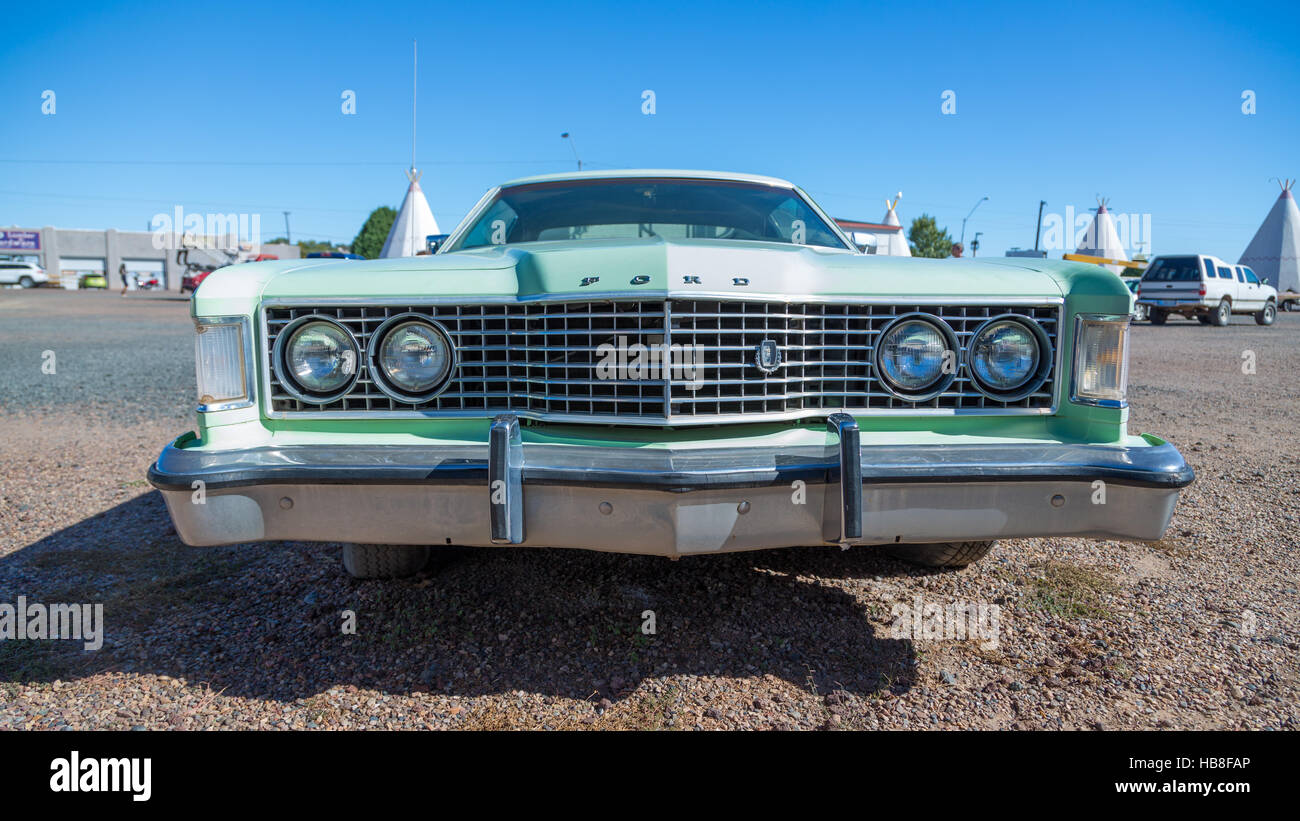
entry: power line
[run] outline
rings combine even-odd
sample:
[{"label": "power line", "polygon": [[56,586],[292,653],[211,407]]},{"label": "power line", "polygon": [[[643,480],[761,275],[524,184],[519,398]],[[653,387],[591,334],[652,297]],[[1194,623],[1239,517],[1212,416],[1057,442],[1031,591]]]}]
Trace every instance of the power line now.
[{"label": "power line", "polygon": [[[316,166],[395,167],[398,163],[382,161],[235,161],[213,160],[97,160],[65,159],[30,159],[0,158],[0,163],[19,164],[102,165],[210,166],[231,167],[310,167]],[[443,160],[422,162],[421,165],[445,166],[456,165],[569,165],[569,160]]]},{"label": "power line", "polygon": [[[179,203],[176,198],[163,196],[155,197],[116,197],[100,195],[76,195],[56,194],[45,192],[27,192],[0,190],[0,195],[7,195],[27,197],[40,197],[57,201],[75,203],[88,200],[119,202],[137,202],[157,205],[164,204],[169,208],[180,205],[205,206],[222,209],[232,208],[260,213],[266,213],[287,210],[347,214],[369,213],[365,208],[343,209],[318,208],[287,205],[257,205],[185,199]],[[434,212],[437,216],[452,219],[458,219],[464,215],[460,212]]]},{"label": "power line", "polygon": [[100,195],[79,194],[75,196],[45,192],[31,192],[0,190],[0,195],[7,195],[29,197],[40,197],[71,202],[86,200],[94,200],[149,203],[153,204],[164,203],[171,207],[178,204],[206,205],[216,207],[229,207],[269,211],[288,210],[316,211],[335,213],[357,213],[360,209],[336,209],[290,206],[254,205],[184,199],[184,203],[178,203],[177,198],[165,196],[149,197],[119,197]]}]

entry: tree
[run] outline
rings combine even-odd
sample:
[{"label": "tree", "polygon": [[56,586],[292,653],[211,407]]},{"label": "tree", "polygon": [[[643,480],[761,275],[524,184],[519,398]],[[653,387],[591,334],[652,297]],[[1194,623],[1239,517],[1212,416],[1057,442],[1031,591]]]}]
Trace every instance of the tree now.
[{"label": "tree", "polygon": [[[299,240],[296,244],[299,248],[302,256],[315,252],[334,252],[338,247],[333,243],[325,241],[309,240]],[[283,237],[278,237],[271,240],[265,244],[290,244],[287,238]]]},{"label": "tree", "polygon": [[936,258],[945,258],[949,256],[953,242],[945,227],[940,230],[934,217],[923,213],[912,221],[908,234],[908,238],[912,254],[917,257]]},{"label": "tree", "polygon": [[352,252],[369,259],[377,258],[381,251],[397,215],[396,211],[392,207],[382,206],[373,210],[370,214],[352,243]]}]

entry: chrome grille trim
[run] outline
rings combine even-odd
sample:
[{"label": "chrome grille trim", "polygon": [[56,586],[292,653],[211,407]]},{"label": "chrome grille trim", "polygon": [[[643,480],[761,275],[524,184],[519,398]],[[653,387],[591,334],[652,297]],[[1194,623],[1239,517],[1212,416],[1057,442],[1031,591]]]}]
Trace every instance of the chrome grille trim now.
[{"label": "chrome grille trim", "polygon": [[[262,407],[267,417],[283,419],[362,419],[483,418],[506,412],[545,421],[663,426],[794,420],[844,411],[856,415],[1046,415],[1057,411],[1061,387],[1063,299],[1059,298],[949,299],[833,298],[750,294],[623,292],[594,299],[586,295],[460,300],[448,298],[394,299],[267,299],[259,310]],[[456,343],[460,361],[451,385],[432,400],[416,404],[398,402],[381,392],[366,369],[345,398],[322,407],[305,404],[286,393],[269,367],[270,353],[279,330],[299,315],[318,313],[338,318],[365,347],[371,334],[387,317],[406,312],[420,313],[443,324]],[[871,364],[874,340],[888,321],[915,310],[934,314],[952,326],[962,349],[960,372],[948,390],[926,403],[899,399],[880,385]],[[993,315],[1019,313],[1040,322],[1052,345],[1050,375],[1038,392],[1010,403],[991,400],[973,386],[965,365],[965,346],[976,327]],[[631,341],[703,345],[705,369],[697,390],[687,391],[684,380],[635,380],[595,379],[596,346],[622,333]],[[764,377],[754,363],[754,350],[764,337],[777,341],[783,360],[775,372]]]}]

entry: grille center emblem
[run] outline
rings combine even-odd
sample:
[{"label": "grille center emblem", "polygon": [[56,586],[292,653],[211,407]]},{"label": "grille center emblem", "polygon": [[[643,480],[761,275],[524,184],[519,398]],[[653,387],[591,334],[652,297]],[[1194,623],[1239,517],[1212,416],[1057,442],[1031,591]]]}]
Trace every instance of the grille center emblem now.
[{"label": "grille center emblem", "polygon": [[775,371],[782,364],[782,356],[776,341],[771,339],[764,339],[758,345],[755,352],[755,362],[759,370],[765,374],[769,374]]}]

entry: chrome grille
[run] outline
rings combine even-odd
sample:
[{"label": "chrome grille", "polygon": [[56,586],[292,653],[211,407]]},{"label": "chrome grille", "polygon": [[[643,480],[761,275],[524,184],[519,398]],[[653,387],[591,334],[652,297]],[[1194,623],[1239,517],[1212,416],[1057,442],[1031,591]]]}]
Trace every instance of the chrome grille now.
[{"label": "chrome grille", "polygon": [[[511,302],[467,305],[400,303],[377,305],[336,304],[268,305],[263,308],[263,386],[267,412],[274,416],[308,417],[405,416],[481,417],[504,412],[545,419],[643,424],[693,424],[818,416],[837,410],[865,413],[1046,413],[1052,410],[1058,374],[1060,303],[1010,304],[841,303],[673,298]],[[374,382],[363,357],[357,384],[343,398],[325,405],[307,404],[286,393],[271,366],[271,352],[277,333],[296,318],[314,313],[332,317],[350,329],[364,349],[376,328],[391,316],[409,312],[425,315],[447,329],[458,351],[458,367],[446,391],[418,405],[389,398]],[[974,330],[989,317],[1012,313],[1038,321],[1051,341],[1051,373],[1037,393],[1010,403],[984,397],[971,383],[963,360],[954,383],[939,396],[920,403],[893,396],[878,381],[871,358],[881,328],[899,316],[915,311],[939,317],[953,328],[963,352]],[[617,345],[621,336],[628,344],[698,346],[703,367],[693,378],[603,379],[597,370],[601,344]],[[765,339],[777,343],[781,365],[769,375],[759,369],[755,352]]]}]

